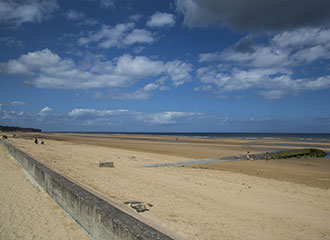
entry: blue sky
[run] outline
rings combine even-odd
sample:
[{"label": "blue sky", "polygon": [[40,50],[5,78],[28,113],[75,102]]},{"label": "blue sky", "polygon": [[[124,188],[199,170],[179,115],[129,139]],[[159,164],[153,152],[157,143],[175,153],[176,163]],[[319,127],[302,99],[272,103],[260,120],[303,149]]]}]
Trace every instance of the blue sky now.
[{"label": "blue sky", "polygon": [[45,131],[96,131],[243,132],[307,132],[330,133],[330,2],[322,0],[306,0],[303,5],[299,0],[282,1],[274,0],[264,1],[248,0],[175,0],[171,1],[133,0],[42,0],[3,0],[0,4],[0,125],[40,128]]}]

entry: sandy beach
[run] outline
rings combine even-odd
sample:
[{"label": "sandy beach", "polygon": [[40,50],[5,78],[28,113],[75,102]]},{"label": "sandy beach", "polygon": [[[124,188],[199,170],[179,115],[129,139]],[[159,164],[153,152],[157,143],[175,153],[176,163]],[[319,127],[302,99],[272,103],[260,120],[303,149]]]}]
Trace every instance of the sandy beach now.
[{"label": "sandy beach", "polygon": [[[148,136],[87,134],[17,134],[17,138],[11,138],[7,140],[33,157],[111,202],[128,213],[173,236],[177,239],[330,239],[330,233],[330,159],[307,159],[263,161],[265,160],[233,162],[184,167],[142,168],[142,164],[175,162],[203,158],[230,156],[244,154],[248,150],[253,154],[273,148],[289,149],[305,143],[274,140],[256,140],[230,139],[204,139]],[[148,212],[138,213],[125,204],[124,201],[139,201],[152,204]],[[330,152],[330,142],[310,142],[305,145],[321,146],[324,150]],[[98,162],[113,161],[115,168],[99,168]],[[42,145],[33,143],[33,137],[43,138],[46,144]]]},{"label": "sandy beach", "polygon": [[33,180],[28,174],[24,172],[21,166],[0,146],[0,234],[0,239],[5,240],[27,239],[35,240],[37,239],[58,240],[62,239],[73,240],[79,239],[84,240],[90,239],[52,200],[48,195],[40,190],[37,186],[32,184]]}]

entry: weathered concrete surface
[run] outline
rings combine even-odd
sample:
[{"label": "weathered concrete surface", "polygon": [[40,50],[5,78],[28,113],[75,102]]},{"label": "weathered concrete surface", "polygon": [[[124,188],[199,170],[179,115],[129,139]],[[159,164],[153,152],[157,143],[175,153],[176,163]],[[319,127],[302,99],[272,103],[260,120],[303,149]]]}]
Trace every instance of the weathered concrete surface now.
[{"label": "weathered concrete surface", "polygon": [[127,214],[109,203],[103,200],[76,184],[45,166],[25,153],[5,141],[0,140],[0,142],[7,150],[18,162],[36,181],[50,196],[53,200],[69,214],[93,239],[98,240],[111,239],[115,240],[120,239],[148,239],[152,240],[156,239],[173,239],[168,236],[151,227]]},{"label": "weathered concrete surface", "polygon": [[114,167],[114,163],[112,162],[99,162],[99,167]]}]

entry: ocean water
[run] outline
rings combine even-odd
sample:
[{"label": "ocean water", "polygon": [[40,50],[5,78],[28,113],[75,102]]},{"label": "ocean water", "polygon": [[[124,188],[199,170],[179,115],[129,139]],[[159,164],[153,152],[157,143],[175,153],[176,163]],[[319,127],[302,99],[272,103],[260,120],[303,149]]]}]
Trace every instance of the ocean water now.
[{"label": "ocean water", "polygon": [[330,141],[330,133],[221,133],[199,132],[83,132],[86,133],[91,133],[96,134],[98,133],[103,134],[107,134],[130,135],[128,134],[151,136],[164,136],[183,137],[206,138],[206,139],[223,138],[230,138],[250,140],[258,139],[283,140],[290,140],[311,142],[316,141],[318,142],[323,141],[327,142]]}]

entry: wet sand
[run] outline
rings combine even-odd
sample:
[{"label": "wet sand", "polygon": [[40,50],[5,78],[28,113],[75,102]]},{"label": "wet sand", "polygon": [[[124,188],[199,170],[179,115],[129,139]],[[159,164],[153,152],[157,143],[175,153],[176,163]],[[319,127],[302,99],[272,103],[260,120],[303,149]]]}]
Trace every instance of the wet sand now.
[{"label": "wet sand", "polygon": [[46,240],[69,239],[74,240],[78,239],[85,240],[89,239],[85,233],[49,198],[47,194],[43,192],[36,186],[32,184],[29,175],[24,172],[19,164],[0,146],[0,239],[7,240],[21,239],[26,240],[31,239],[35,240],[48,239]]},{"label": "wet sand", "polygon": [[[47,145],[34,144],[32,139],[34,136],[30,134],[18,135],[19,138],[8,140],[13,144],[33,157],[95,192],[103,198],[116,204],[126,212],[152,225],[177,234],[177,239],[329,239],[330,233],[330,192],[328,182],[328,170],[320,163],[310,159],[305,162],[246,161],[226,163],[220,167],[221,171],[210,169],[215,167],[192,168],[183,167],[145,168],[139,167],[144,164],[174,162],[201,158],[229,156],[243,154],[249,149],[252,154],[263,151],[246,148],[252,143],[248,140],[232,139],[204,139],[160,137],[106,135],[42,134]],[[126,201],[139,201],[153,204],[146,213],[138,213],[123,203]],[[267,141],[258,141],[259,145],[282,147],[288,143]],[[98,168],[98,161],[114,161],[115,168]],[[283,178],[270,176],[278,170]],[[326,179],[321,185],[315,181],[318,177]],[[301,178],[292,175],[292,171],[302,173]],[[324,149],[329,149],[330,143],[324,143]],[[308,171],[310,181],[304,179]]]},{"label": "wet sand", "polygon": [[251,175],[263,178],[280,180],[281,181],[286,181],[299,184],[304,184],[311,187],[315,187],[330,190],[330,159],[320,158],[296,158],[298,159],[272,160],[265,160],[230,162],[207,164],[191,166],[193,168],[198,168],[210,170],[227,171]]}]

